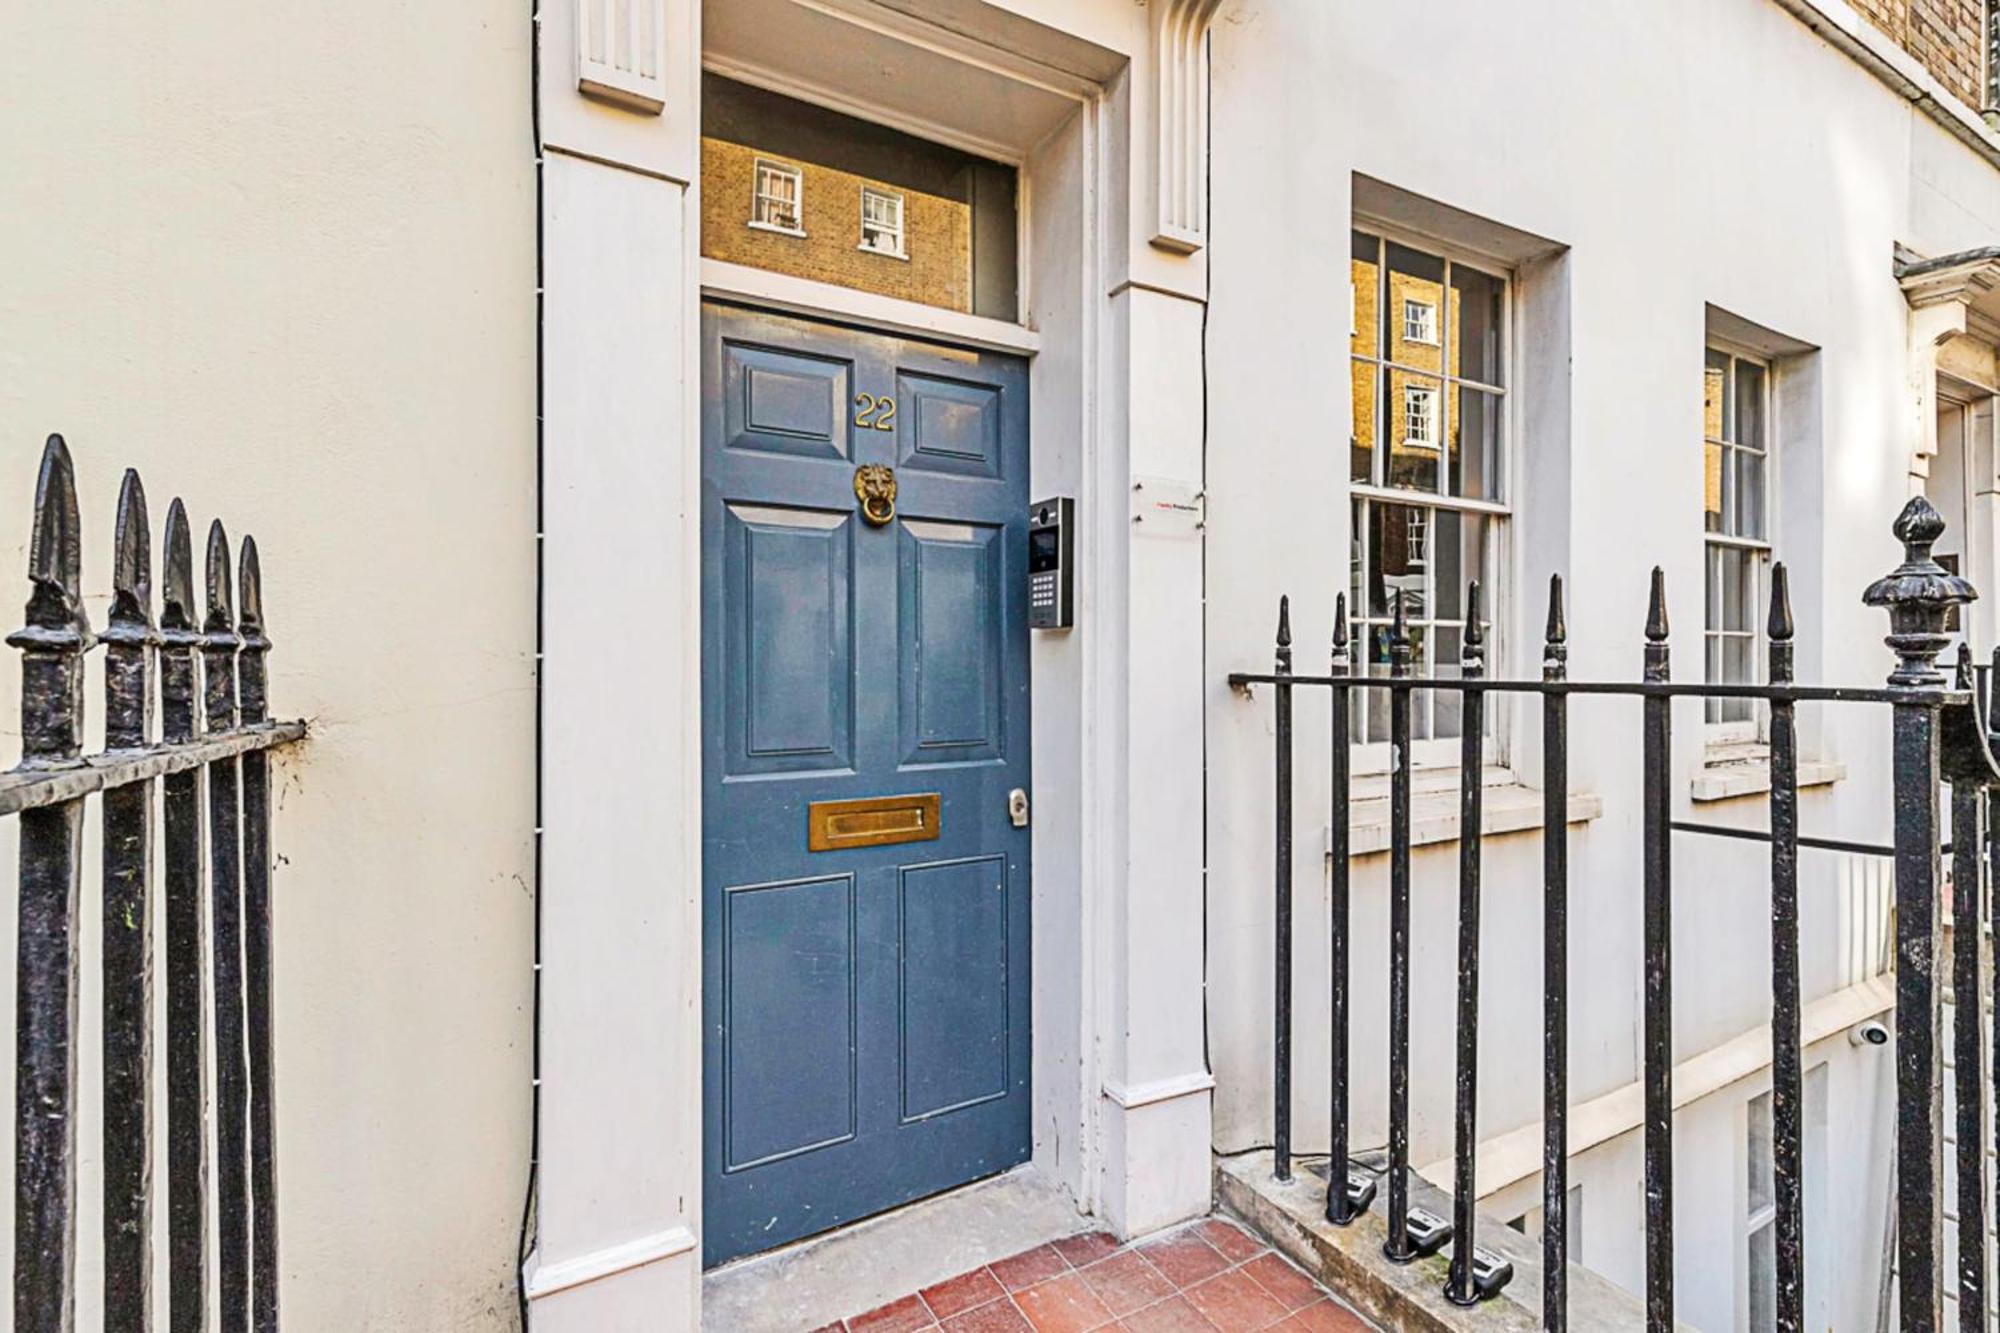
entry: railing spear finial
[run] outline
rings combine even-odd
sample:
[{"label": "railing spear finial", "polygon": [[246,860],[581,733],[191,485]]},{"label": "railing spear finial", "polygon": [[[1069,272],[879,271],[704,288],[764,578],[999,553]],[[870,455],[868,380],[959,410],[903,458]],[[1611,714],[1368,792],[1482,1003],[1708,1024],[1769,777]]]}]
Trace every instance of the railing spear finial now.
[{"label": "railing spear finial", "polygon": [[1290,674],[1292,667],[1292,643],[1289,613],[1289,595],[1281,595],[1276,643],[1276,671],[1280,674]]},{"label": "railing spear finial", "polygon": [[1461,666],[1466,674],[1477,674],[1484,666],[1484,632],[1481,616],[1481,587],[1476,579],[1468,582],[1466,606],[1466,622],[1461,642]]},{"label": "railing spear finial", "polygon": [[1767,620],[1767,636],[1769,643],[1769,678],[1772,684],[1790,683],[1794,675],[1794,625],[1789,590],[1789,573],[1783,561],[1777,561],[1772,568],[1771,604]]},{"label": "railing spear finial", "polygon": [[1336,599],[1331,652],[1331,673],[1336,676],[1347,674],[1351,666],[1346,598],[1345,593],[1336,593]]},{"label": "railing spear finial", "polygon": [[1391,676],[1401,677],[1409,675],[1413,657],[1413,651],[1407,625],[1403,591],[1399,589],[1392,595],[1392,617],[1389,642]]},{"label": "railing spear finial", "polygon": [[1652,568],[1648,615],[1645,630],[1644,679],[1649,682],[1666,682],[1669,678],[1670,647],[1664,572],[1660,566]]},{"label": "railing spear finial", "polygon": [[143,485],[136,469],[128,468],[122,482],[115,525],[114,598],[109,618],[114,624],[143,627],[149,631],[152,626],[152,572],[150,549],[150,524]]},{"label": "railing spear finial", "polygon": [[238,629],[241,639],[239,675],[240,714],[243,725],[260,725],[268,721],[266,668],[264,658],[271,646],[266,634],[262,607],[260,558],[254,537],[247,533],[241,540],[239,554],[238,594],[239,598]]},{"label": "railing spear finial", "polygon": [[1891,631],[1884,640],[1899,657],[1898,668],[1888,677],[1891,685],[1909,688],[1936,687],[1945,683],[1935,663],[1949,641],[1945,628],[1951,607],[1975,600],[1977,593],[1968,581],[1945,570],[1932,556],[1932,547],[1945,530],[1945,522],[1925,496],[1912,497],[1896,519],[1892,531],[1904,547],[1904,560],[1898,568],[1869,586],[1862,598],[1867,605],[1885,608],[1890,618]]},{"label": "railing spear finial", "polygon": [[1562,575],[1551,574],[1543,656],[1544,679],[1560,680],[1565,673],[1568,653]]},{"label": "railing spear finial", "polygon": [[183,501],[177,497],[170,504],[163,544],[163,563],[162,626],[171,630],[191,631],[197,623],[193,584],[190,528]]}]

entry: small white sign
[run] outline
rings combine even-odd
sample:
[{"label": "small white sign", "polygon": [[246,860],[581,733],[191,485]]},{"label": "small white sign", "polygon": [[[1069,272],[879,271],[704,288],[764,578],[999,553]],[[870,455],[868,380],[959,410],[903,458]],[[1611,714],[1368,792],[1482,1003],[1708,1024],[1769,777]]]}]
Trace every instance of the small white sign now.
[{"label": "small white sign", "polygon": [[1164,537],[1193,537],[1203,529],[1205,517],[1205,498],[1200,487],[1190,482],[1161,476],[1142,475],[1134,477],[1131,493],[1131,512],[1134,531],[1142,535]]}]

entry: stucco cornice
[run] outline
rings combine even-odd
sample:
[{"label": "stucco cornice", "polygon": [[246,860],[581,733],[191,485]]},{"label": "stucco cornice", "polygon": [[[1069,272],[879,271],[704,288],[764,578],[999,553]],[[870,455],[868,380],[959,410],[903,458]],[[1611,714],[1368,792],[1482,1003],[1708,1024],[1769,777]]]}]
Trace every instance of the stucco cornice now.
[{"label": "stucco cornice", "polygon": [[1914,262],[1896,262],[1894,272],[1911,307],[1917,309],[1956,302],[1989,316],[2000,314],[1993,306],[2000,303],[1993,294],[2000,291],[2000,246],[1989,246]]}]

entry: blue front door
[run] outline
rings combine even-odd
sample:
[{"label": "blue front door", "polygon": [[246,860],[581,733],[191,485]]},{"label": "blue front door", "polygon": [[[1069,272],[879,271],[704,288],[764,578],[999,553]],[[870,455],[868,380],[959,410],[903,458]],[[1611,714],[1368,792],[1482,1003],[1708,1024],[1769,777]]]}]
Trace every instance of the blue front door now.
[{"label": "blue front door", "polygon": [[[1029,830],[1010,819],[1010,793],[1029,790],[1029,690],[1025,593],[1027,376],[1020,360],[708,303],[703,309],[704,1255],[708,1265],[778,1245],[1013,1166],[1030,1153]],[[860,467],[891,470],[895,513],[864,513],[855,478]]]}]

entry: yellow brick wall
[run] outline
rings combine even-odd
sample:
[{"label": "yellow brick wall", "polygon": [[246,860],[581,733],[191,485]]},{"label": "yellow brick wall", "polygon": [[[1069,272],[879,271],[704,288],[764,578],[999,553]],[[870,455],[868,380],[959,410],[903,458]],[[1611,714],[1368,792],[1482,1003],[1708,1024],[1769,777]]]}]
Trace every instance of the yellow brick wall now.
[{"label": "yellow brick wall", "polygon": [[[970,205],[706,136],[702,141],[702,253],[708,257],[963,312],[972,310]],[[798,168],[802,174],[802,237],[751,227],[755,161],[760,157]],[[860,249],[861,190],[864,185],[899,194],[904,198],[905,260]]]},{"label": "yellow brick wall", "polygon": [[1944,87],[1973,109],[1984,109],[1982,24],[1984,0],[1851,0],[1857,10],[1875,26],[1918,60]]}]

